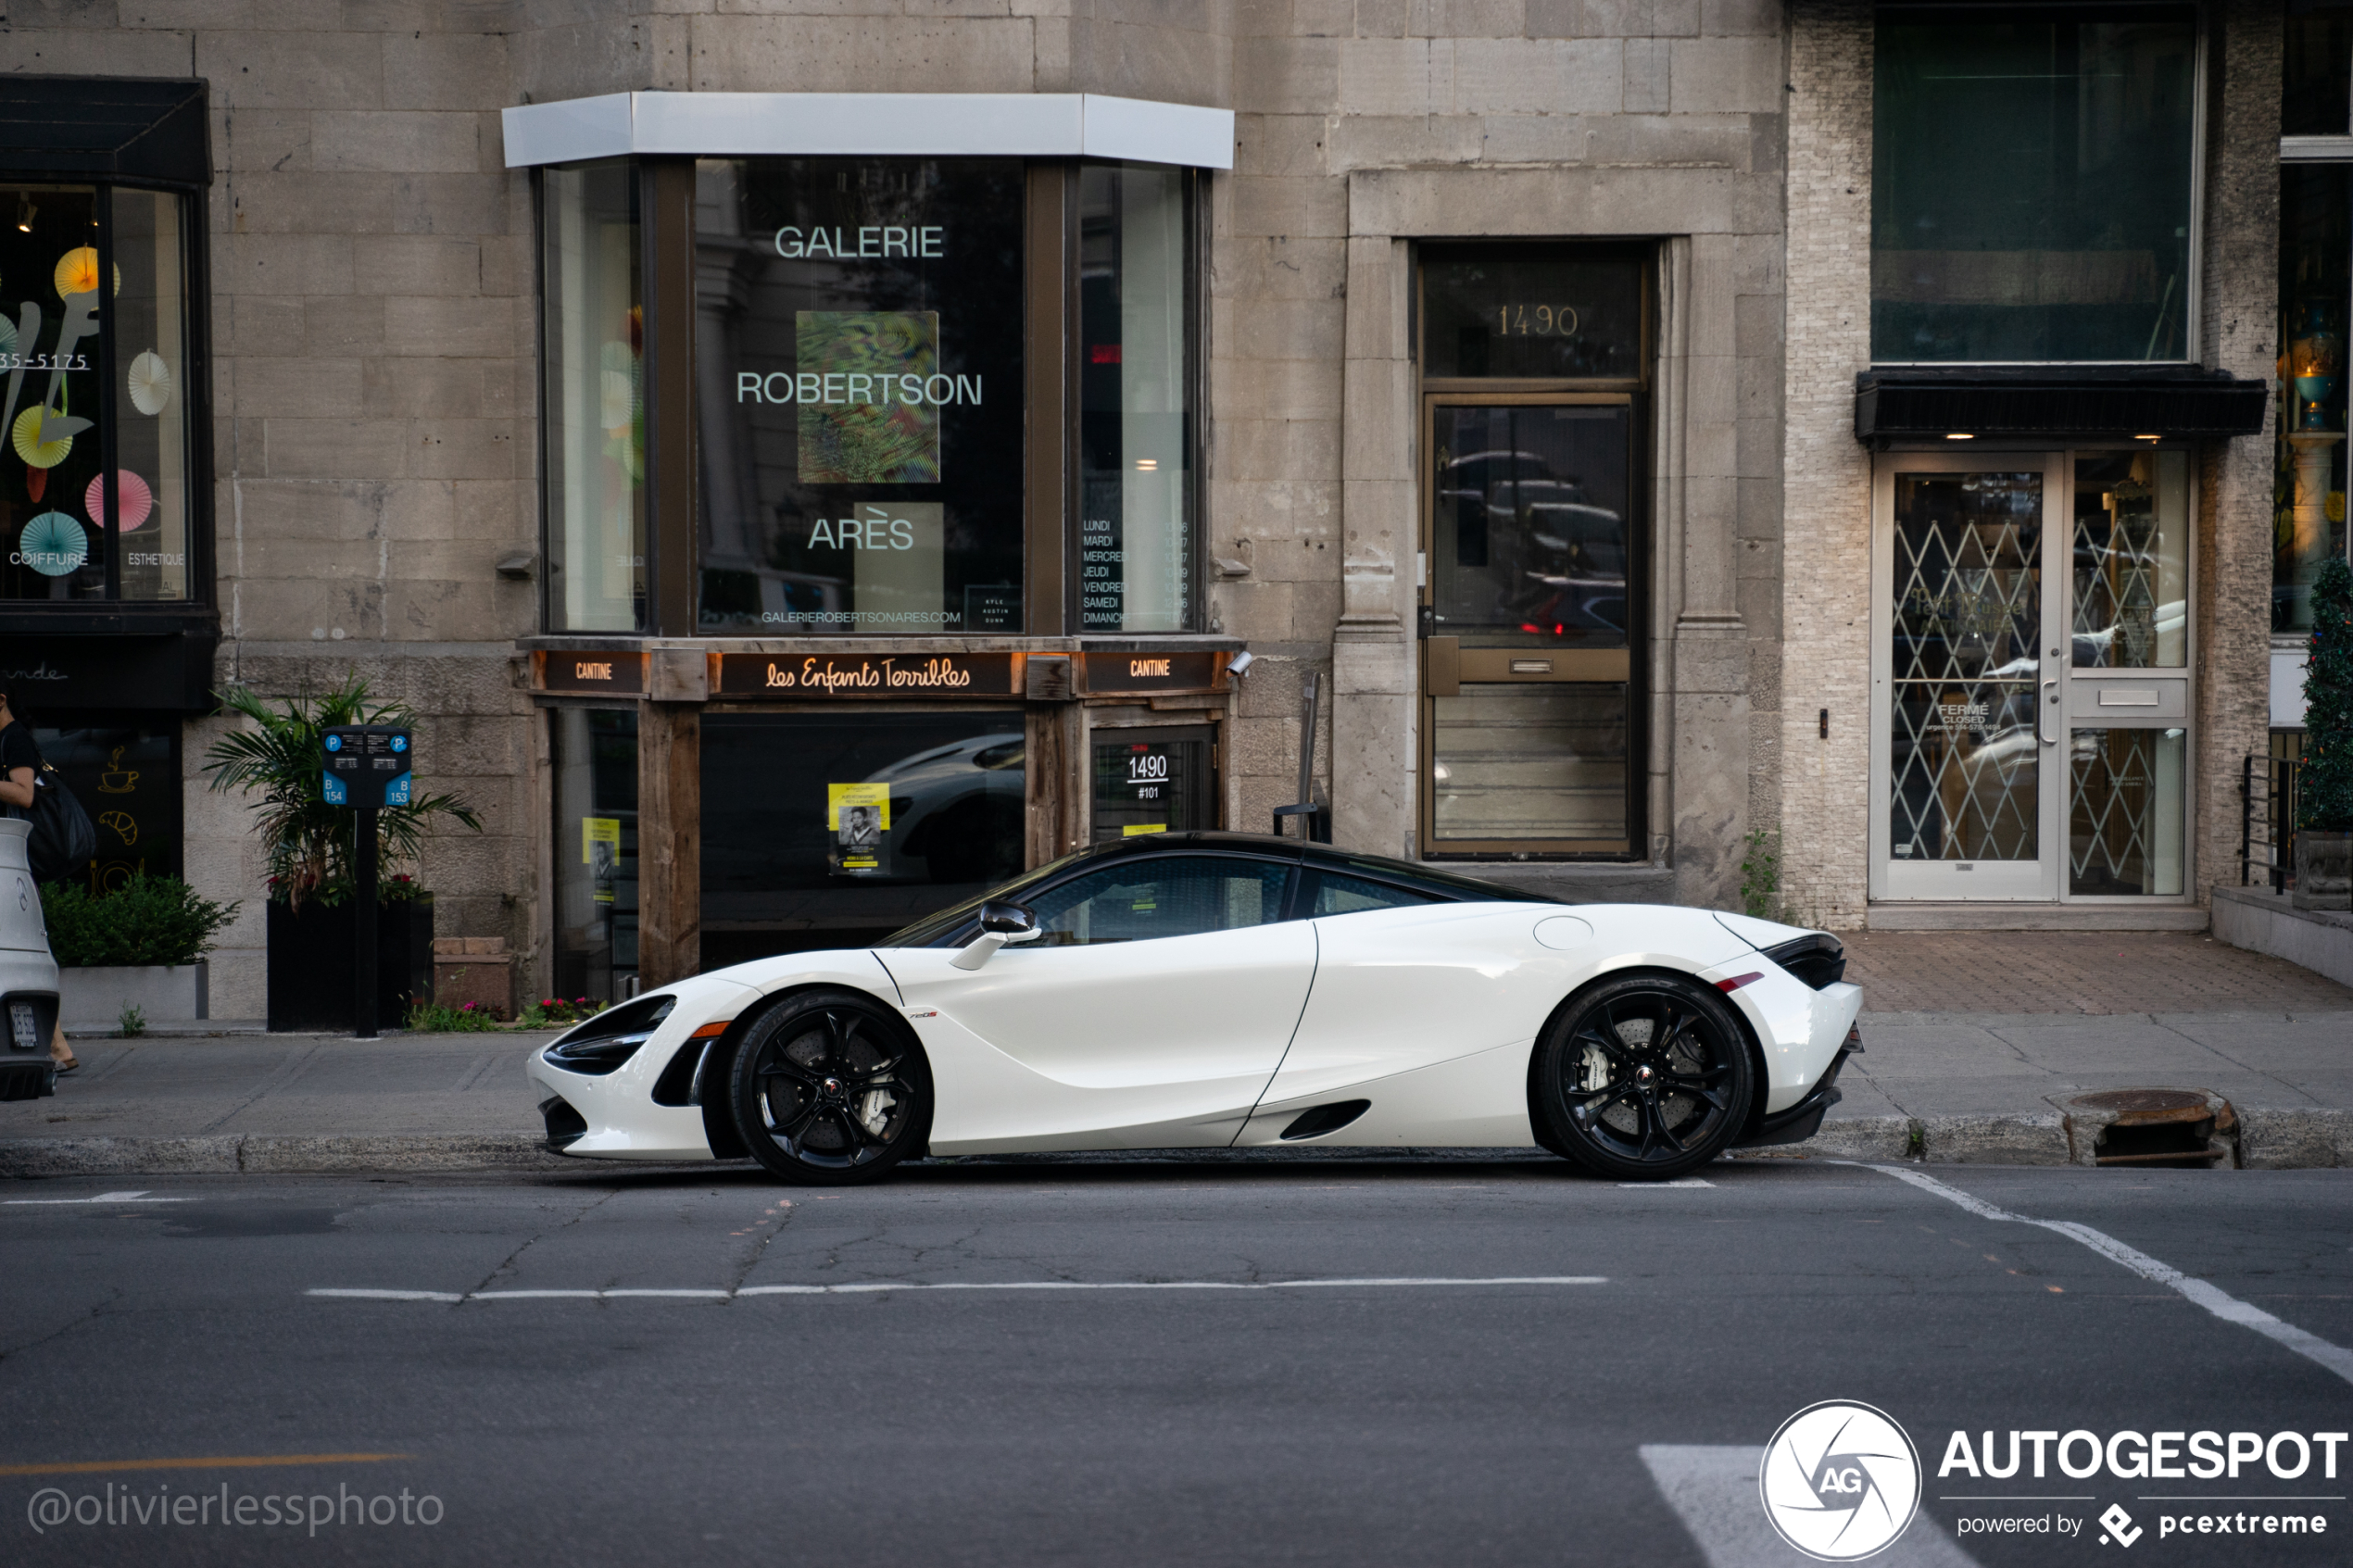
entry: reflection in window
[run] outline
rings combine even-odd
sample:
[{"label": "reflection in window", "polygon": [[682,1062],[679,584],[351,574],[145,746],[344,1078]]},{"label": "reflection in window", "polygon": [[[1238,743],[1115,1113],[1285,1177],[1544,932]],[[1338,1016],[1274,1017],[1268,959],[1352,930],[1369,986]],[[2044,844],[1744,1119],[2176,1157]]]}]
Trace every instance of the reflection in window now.
[{"label": "reflection in window", "polygon": [[2189,521],[2186,452],[2081,453],[2075,461],[2072,664],[2077,669],[2179,669],[2186,664],[2188,609],[2186,601]]},{"label": "reflection in window", "polygon": [[1622,684],[1464,684],[1458,696],[1433,698],[1432,771],[1434,846],[1509,848],[1516,840],[1565,841],[1573,852],[1622,853],[1629,846],[1628,687]]},{"label": "reflection in window", "polygon": [[2192,357],[2187,334],[2196,49],[2195,11],[2162,7],[2110,21],[2093,9],[2073,17],[1987,20],[1953,13],[1881,12],[1877,32],[1873,181],[1872,352],[1876,361],[2179,361]]},{"label": "reflection in window", "polygon": [[1434,411],[1432,585],[1437,627],[1443,634],[1478,637],[1480,646],[1627,646],[1632,408],[1618,405],[1442,405]]},{"label": "reflection in window", "polygon": [[87,869],[88,890],[95,895],[119,891],[135,875],[178,876],[182,870],[181,723],[170,715],[144,723],[125,716],[52,710],[39,713],[32,735],[44,759],[56,768],[92,818],[96,847]]},{"label": "reflection in window", "polygon": [[644,629],[646,609],[644,338],[635,173],[631,164],[618,162],[546,170],[542,289],[544,296],[547,554],[549,575],[547,614],[550,631],[633,631]]},{"label": "reflection in window", "polygon": [[1074,946],[1140,940],[1245,928],[1278,921],[1289,867],[1227,857],[1168,857],[1126,861],[1075,880],[1032,899],[1030,905],[1043,932],[1040,946]]},{"label": "reflection in window", "polygon": [[1318,873],[1311,912],[1314,917],[1325,917],[1373,909],[1418,906],[1439,901],[1434,895],[1405,890],[1391,885],[1328,872]]},{"label": "reflection in window", "polygon": [[1080,515],[1077,571],[1080,627],[1085,631],[1163,632],[1193,630],[1194,563],[1189,300],[1189,173],[1162,165],[1086,165],[1079,175],[1080,364]]},{"label": "reflection in window", "polygon": [[188,475],[189,399],[182,390],[188,332],[181,198],[157,192],[117,188],[110,193],[113,263],[121,280],[116,304],[113,397],[117,466],[122,474],[113,526],[120,542],[120,586],[123,599],[176,600],[190,598]]},{"label": "reflection in window", "polygon": [[2041,674],[2043,488],[2039,472],[1902,473],[1895,478],[1892,646],[1889,856],[1908,860],[2033,860],[2039,856],[2037,695]]},{"label": "reflection in window", "polygon": [[564,708],[549,711],[555,821],[554,860],[557,904],[554,960],[558,995],[568,1000],[583,997],[608,1002],[626,999],[637,991],[639,918],[637,812],[637,716],[635,710]]},{"label": "reflection in window", "polygon": [[790,633],[1014,633],[1022,630],[1023,166],[1006,159],[708,158],[697,164],[698,370],[701,627]]},{"label": "reflection in window", "polygon": [[2283,165],[2278,327],[2280,402],[2276,418],[2271,629],[2294,633],[2309,628],[2309,589],[2323,563],[2346,555],[2347,421],[2346,310],[2353,287],[2353,169],[2344,166]]},{"label": "reflection in window", "polygon": [[709,713],[701,721],[702,952],[707,966],[810,947],[860,947],[1020,872],[1026,847],[1026,746],[1023,717],[1018,711],[881,712]]},{"label": "reflection in window", "polygon": [[2070,734],[2070,893],[2077,896],[2180,896],[2183,891],[2185,731],[2175,729],[2076,729]]}]

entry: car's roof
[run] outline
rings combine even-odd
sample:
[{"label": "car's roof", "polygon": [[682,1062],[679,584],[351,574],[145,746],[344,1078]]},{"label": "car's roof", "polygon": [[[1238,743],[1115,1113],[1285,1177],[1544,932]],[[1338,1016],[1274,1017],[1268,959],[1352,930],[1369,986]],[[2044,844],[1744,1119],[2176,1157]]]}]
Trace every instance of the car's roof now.
[{"label": "car's roof", "polygon": [[1179,848],[1246,853],[1265,858],[1300,860],[1310,866],[1454,886],[1464,893],[1527,902],[1557,902],[1545,896],[1449,871],[1437,866],[1349,851],[1328,845],[1283,836],[1219,830],[1199,830],[1140,834],[1091,847],[1076,856],[1093,863],[1123,857],[1168,852]]}]

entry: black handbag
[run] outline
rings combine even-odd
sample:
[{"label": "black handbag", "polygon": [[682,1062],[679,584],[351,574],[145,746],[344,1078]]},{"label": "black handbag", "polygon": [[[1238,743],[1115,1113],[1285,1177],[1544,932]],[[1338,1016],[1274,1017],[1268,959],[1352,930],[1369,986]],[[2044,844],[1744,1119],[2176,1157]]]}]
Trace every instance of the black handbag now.
[{"label": "black handbag", "polygon": [[31,824],[27,853],[35,882],[57,881],[79,873],[94,859],[97,844],[94,827],[87,812],[55,767],[44,761],[35,769],[33,805],[29,814]]}]

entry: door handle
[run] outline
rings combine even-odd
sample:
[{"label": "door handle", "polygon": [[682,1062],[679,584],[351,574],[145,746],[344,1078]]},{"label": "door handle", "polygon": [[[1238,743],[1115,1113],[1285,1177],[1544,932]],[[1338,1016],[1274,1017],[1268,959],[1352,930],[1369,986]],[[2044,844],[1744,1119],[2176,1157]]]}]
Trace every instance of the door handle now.
[{"label": "door handle", "polygon": [[[2037,731],[2038,738],[2044,746],[2057,745],[2057,737],[2045,732],[2042,709],[2051,704],[2042,704],[2038,706],[2037,720]],[[2042,682],[2042,692],[2050,693],[2060,684],[2055,679]],[[2056,697],[2052,697],[2052,702],[2056,703]]]}]

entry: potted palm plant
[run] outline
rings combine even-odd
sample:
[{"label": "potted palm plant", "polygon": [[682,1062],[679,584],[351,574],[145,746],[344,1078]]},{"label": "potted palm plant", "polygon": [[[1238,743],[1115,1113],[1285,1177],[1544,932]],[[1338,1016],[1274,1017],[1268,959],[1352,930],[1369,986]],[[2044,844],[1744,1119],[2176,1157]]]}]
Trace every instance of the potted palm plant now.
[{"label": "potted palm plant", "polygon": [[2296,816],[2295,908],[2311,909],[2345,909],[2353,905],[2353,572],[2342,557],[2329,560],[2316,579],[2311,595],[2312,621],[2304,688],[2307,709]]},{"label": "potted palm plant", "polygon": [[[219,695],[223,709],[249,720],[251,727],[224,735],[208,749],[204,765],[215,790],[252,795],[268,863],[267,988],[269,1029],[341,1032],[353,1029],[357,813],[323,800],[323,731],[330,726],[370,724],[414,726],[414,711],[398,703],[371,704],[365,680],[349,673],[342,684],[315,697],[285,699],[274,708],[242,686]],[[383,808],[378,816],[381,875],[377,928],[378,1017],[395,1020],[432,995],[433,899],[413,875],[426,829],[438,819],[450,819],[478,833],[482,824],[473,810],[456,795],[414,793],[410,805]]]}]

